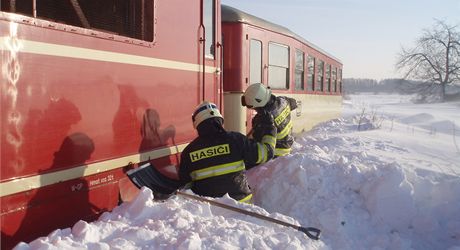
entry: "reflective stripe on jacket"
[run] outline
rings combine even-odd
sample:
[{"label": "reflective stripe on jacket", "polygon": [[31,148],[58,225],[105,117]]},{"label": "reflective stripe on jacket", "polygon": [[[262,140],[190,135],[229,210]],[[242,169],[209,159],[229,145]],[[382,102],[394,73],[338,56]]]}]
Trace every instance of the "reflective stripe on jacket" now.
[{"label": "reflective stripe on jacket", "polygon": [[276,144],[275,155],[280,156],[288,154],[295,139],[292,136],[292,130],[293,126],[291,118],[291,111],[297,108],[296,100],[295,99],[283,96],[278,96],[275,100],[266,110],[271,113],[275,121],[275,125],[277,129]]},{"label": "reflective stripe on jacket", "polygon": [[[237,200],[246,200],[251,193],[246,177],[243,171],[259,164],[264,163],[273,157],[274,153],[274,148],[276,140],[274,136],[268,134],[264,136],[261,143],[255,141],[237,132],[224,132],[206,136],[201,136],[197,138],[188,145],[181,154],[181,161],[179,171],[179,178],[185,182],[192,182],[192,191],[199,195],[214,197],[221,197],[227,193],[233,198]],[[275,132],[273,127],[273,133]]]}]

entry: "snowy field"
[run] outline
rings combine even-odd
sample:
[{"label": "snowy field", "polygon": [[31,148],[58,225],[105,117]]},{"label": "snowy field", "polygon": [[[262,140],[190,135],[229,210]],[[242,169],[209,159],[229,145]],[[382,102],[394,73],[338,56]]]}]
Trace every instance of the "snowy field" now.
[{"label": "snowy field", "polygon": [[227,196],[215,200],[305,227],[316,227],[322,230],[321,240],[313,241],[297,230],[177,196],[163,202],[155,202],[150,190],[144,188],[132,202],[122,204],[111,212],[104,213],[97,221],[89,223],[80,221],[71,228],[59,229],[47,236],[28,243],[20,243],[15,249],[220,249],[224,250],[233,249],[437,249],[460,250],[460,102],[441,104],[411,104],[409,96],[387,95],[355,95],[344,101],[343,117],[317,126],[311,131],[297,136],[292,155],[273,160],[248,172],[250,182],[255,192],[255,205],[239,204]]}]

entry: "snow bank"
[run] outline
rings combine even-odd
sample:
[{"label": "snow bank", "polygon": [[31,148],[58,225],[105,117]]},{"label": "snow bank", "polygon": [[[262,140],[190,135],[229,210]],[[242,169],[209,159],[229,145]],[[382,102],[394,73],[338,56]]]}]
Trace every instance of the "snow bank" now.
[{"label": "snow bank", "polygon": [[[448,119],[455,124],[460,124],[458,108],[443,104],[430,106],[410,104],[401,96],[352,96],[351,101],[345,103],[344,117],[321,124],[311,131],[297,136],[292,155],[275,159],[264,165],[248,171],[248,177],[254,191],[255,205],[239,204],[227,196],[215,200],[228,204],[276,218],[290,223],[321,228],[323,238],[319,241],[312,241],[298,231],[203,203],[179,197],[173,197],[164,202],[154,202],[150,189],[144,189],[131,203],[125,203],[91,223],[80,221],[71,228],[57,230],[28,244],[20,243],[15,249],[353,249],[460,249],[460,154],[455,146],[456,137],[448,133],[431,133],[422,127],[428,123]],[[362,107],[366,105],[366,113],[363,118]]]}]

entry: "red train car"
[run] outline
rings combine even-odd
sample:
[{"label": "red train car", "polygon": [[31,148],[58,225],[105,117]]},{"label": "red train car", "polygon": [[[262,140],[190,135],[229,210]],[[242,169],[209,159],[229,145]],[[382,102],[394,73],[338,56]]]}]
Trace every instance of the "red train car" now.
[{"label": "red train car", "polygon": [[227,129],[246,133],[250,127],[251,116],[255,115],[252,111],[241,107],[241,97],[248,85],[255,83],[263,83],[271,88],[274,94],[288,96],[295,98],[299,105],[293,120],[293,129],[295,133],[310,129],[320,122],[340,116],[342,98],[341,93],[342,71],[343,66],[341,61],[288,29],[228,6],[222,6],[222,21],[224,56],[223,74],[224,100],[226,110],[232,110],[232,112],[225,112],[224,118]]},{"label": "red train car", "polygon": [[209,100],[221,105],[220,50],[220,2],[213,0],[192,0],[188,1],[170,0],[126,0],[104,1],[83,0],[57,1],[52,0],[28,1],[1,0],[0,24],[1,78],[1,176],[0,186],[2,249],[10,248],[20,241],[29,241],[49,233],[54,229],[69,227],[80,219],[90,220],[118,205],[120,196],[124,196],[122,185],[129,184],[123,173],[131,166],[144,161],[151,160],[166,171],[177,166],[178,153],[196,136],[191,120],[194,107],[204,100]]},{"label": "red train car", "polygon": [[[341,69],[340,61],[284,28],[226,6],[221,6],[219,0],[126,0],[104,1],[80,0],[58,1],[51,0],[29,1],[0,0],[1,104],[1,166],[0,171],[1,249],[9,249],[20,241],[30,241],[55,229],[69,227],[81,219],[91,221],[134,195],[136,190],[125,176],[127,170],[145,161],[151,161],[165,173],[174,176],[180,152],[196,135],[191,122],[194,107],[204,100],[213,101],[223,109],[227,129],[245,132],[250,125],[246,122],[252,114],[240,105],[240,97],[247,85],[254,82],[264,82],[276,92],[292,96],[302,104],[294,124],[296,132],[307,129],[317,122],[331,117],[339,112]],[[310,57],[316,58],[312,67]]]}]

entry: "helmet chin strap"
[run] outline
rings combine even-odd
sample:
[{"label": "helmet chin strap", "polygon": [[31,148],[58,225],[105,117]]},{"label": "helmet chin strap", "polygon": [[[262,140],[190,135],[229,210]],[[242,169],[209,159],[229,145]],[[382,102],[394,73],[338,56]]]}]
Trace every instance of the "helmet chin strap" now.
[{"label": "helmet chin strap", "polygon": [[258,112],[256,113],[259,113],[266,111],[265,110],[265,106],[263,107],[258,107],[254,109]]}]

